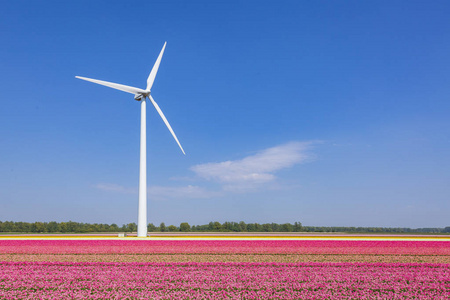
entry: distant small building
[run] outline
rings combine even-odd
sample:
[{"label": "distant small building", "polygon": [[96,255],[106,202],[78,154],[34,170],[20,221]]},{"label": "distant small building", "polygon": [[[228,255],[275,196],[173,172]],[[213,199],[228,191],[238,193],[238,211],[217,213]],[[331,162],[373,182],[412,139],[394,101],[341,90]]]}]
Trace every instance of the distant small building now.
[{"label": "distant small building", "polygon": [[118,233],[118,237],[125,237],[128,235],[125,233]]}]

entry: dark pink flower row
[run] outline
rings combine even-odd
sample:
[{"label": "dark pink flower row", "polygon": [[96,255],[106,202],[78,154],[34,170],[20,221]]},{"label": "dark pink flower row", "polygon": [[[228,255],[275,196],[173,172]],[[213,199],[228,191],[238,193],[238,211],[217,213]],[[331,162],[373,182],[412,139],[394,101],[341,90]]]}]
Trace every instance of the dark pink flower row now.
[{"label": "dark pink flower row", "polygon": [[196,253],[221,254],[356,254],[419,255],[450,255],[450,241],[357,241],[335,240],[331,241],[317,240],[232,240],[176,240],[160,241],[110,240],[0,240],[0,253],[55,254],[148,254],[181,253],[192,254]]},{"label": "dark pink flower row", "polygon": [[133,263],[76,263],[0,262],[0,299],[71,299],[75,298],[98,299],[220,299],[228,298],[237,299],[400,299],[406,298],[427,299],[442,299],[450,297],[450,265],[440,264],[378,264],[356,263]]}]

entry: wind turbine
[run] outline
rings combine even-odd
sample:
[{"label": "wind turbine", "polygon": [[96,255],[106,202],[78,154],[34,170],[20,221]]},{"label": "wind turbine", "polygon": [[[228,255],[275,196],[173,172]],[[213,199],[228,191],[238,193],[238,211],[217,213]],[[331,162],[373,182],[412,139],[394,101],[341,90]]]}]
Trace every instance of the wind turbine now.
[{"label": "wind turbine", "polygon": [[172,128],[160,108],[151,95],[151,90],[164,52],[166,45],[166,41],[151,71],[147,80],[147,86],[145,90],[138,88],[115,83],[98,80],[84,77],[76,76],[76,78],[88,81],[126,92],[134,94],[134,99],[141,102],[140,155],[140,165],[139,188],[138,220],[137,233],[138,237],[147,237],[147,181],[146,177],[147,173],[146,168],[146,100],[149,99],[161,117],[177,143],[183,153],[185,153]]}]

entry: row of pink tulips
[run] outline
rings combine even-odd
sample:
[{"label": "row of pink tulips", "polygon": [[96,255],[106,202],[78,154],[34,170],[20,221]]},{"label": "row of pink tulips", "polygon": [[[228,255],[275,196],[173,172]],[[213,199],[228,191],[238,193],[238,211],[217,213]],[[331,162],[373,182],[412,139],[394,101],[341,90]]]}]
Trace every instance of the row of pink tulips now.
[{"label": "row of pink tulips", "polygon": [[259,240],[247,241],[239,240],[235,241],[209,240],[148,241],[124,240],[2,240],[0,244],[0,254],[10,253],[45,254],[162,254],[167,253],[206,254],[345,254],[418,255],[450,255],[450,242],[446,241],[355,241],[341,240],[337,241],[309,240]]},{"label": "row of pink tulips", "polygon": [[287,263],[310,262],[360,262],[383,263],[427,263],[450,264],[450,256],[438,255],[378,255],[368,254],[364,255],[354,254],[342,254],[338,255],[332,254],[287,254],[283,255],[277,254],[179,254],[82,254],[25,254],[0,254],[0,261],[38,261],[43,262],[47,261],[62,262],[270,262]]},{"label": "row of pink tulips", "polygon": [[228,298],[237,299],[400,299],[406,298],[427,299],[442,299],[450,297],[450,265],[434,264],[378,264],[356,263],[299,263],[291,264],[269,263],[72,263],[4,262],[0,265],[0,299],[68,299],[72,298],[83,299],[220,299]]}]

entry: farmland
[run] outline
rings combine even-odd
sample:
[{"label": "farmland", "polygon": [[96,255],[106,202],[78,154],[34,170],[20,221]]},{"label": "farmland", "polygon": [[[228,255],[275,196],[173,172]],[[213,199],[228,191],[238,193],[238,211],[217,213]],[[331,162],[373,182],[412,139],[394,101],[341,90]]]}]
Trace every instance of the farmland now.
[{"label": "farmland", "polygon": [[220,298],[247,299],[350,298],[366,298],[370,299],[389,298],[410,298],[425,299],[450,297],[450,244],[449,240],[351,240],[343,238],[330,240],[284,239],[242,240],[222,239],[157,240],[113,239],[101,240],[92,238],[79,240],[31,239],[0,239],[0,298],[10,299],[25,298],[54,299],[77,298],[99,299],[140,298],[163,299],[174,298],[189,299]]}]

